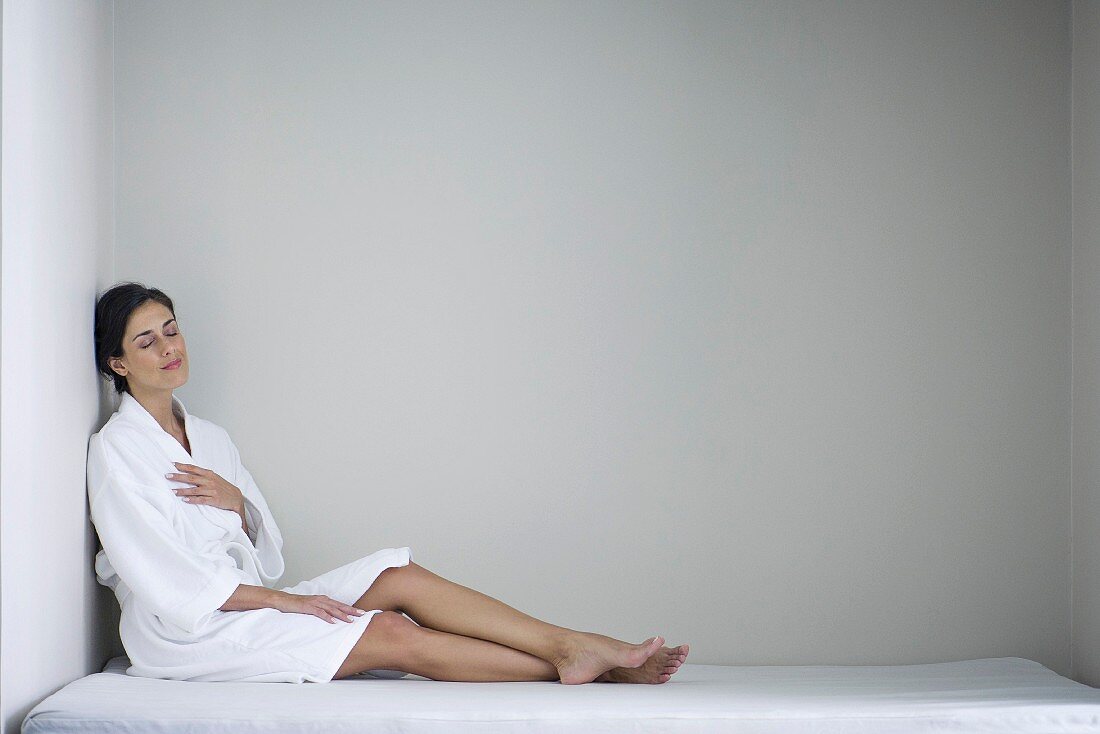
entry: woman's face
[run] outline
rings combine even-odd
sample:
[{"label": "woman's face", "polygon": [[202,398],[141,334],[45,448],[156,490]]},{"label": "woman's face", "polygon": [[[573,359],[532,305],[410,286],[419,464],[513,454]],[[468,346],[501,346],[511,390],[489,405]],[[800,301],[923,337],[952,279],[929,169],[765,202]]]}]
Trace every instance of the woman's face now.
[{"label": "woman's face", "polygon": [[110,358],[109,363],[113,370],[126,378],[132,395],[163,390],[172,390],[183,385],[188,379],[188,361],[185,342],[174,316],[168,308],[152,299],[144,303],[131,313],[124,333],[122,342],[123,356]]}]

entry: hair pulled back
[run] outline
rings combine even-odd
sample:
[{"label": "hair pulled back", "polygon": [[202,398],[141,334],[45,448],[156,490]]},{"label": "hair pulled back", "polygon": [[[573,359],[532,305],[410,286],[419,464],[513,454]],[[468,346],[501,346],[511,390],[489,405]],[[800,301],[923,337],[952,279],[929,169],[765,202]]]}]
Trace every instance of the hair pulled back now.
[{"label": "hair pulled back", "polygon": [[95,356],[97,370],[107,378],[112,380],[117,393],[129,392],[129,386],[125,377],[114,372],[109,365],[109,358],[123,356],[123,347],[122,343],[127,323],[131,313],[145,302],[152,300],[164,305],[174,315],[173,302],[166,294],[156,288],[150,288],[136,282],[124,282],[113,286],[99,296],[95,307],[94,330]]}]

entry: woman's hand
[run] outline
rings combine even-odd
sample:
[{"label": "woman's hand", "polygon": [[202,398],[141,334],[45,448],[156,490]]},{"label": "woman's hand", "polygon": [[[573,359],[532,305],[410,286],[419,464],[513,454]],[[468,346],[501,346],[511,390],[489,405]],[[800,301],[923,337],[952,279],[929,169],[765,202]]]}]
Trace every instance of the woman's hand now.
[{"label": "woman's hand", "polygon": [[287,592],[281,592],[276,598],[274,608],[283,612],[310,614],[334,624],[336,619],[348,622],[365,613],[365,611],[342,603],[323,595],[300,595]]},{"label": "woman's hand", "polygon": [[195,486],[180,488],[173,488],[174,492],[191,504],[205,504],[215,507],[236,512],[242,512],[245,506],[243,494],[238,488],[211,470],[194,465],[180,462],[172,462],[181,469],[180,473],[169,473],[164,476],[169,479],[180,482],[188,482]]}]

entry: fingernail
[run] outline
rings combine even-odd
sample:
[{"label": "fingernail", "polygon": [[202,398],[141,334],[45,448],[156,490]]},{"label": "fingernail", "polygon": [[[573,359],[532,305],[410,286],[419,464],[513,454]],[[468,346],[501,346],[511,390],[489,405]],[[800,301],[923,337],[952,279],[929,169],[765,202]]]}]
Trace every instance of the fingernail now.
[{"label": "fingernail", "polygon": [[172,473],[166,473],[165,476],[166,478],[170,478],[172,477]]}]

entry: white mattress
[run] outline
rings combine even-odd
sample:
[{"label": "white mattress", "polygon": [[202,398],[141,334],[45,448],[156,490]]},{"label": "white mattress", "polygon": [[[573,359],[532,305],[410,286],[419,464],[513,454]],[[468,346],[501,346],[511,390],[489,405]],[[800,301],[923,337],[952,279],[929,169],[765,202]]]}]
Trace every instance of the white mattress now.
[{"label": "white mattress", "polygon": [[659,685],[593,684],[566,686],[556,682],[465,683],[431,681],[414,675],[397,680],[361,677],[322,683],[189,682],[127,677],[127,658],[116,657],[99,673],[74,681],[37,705],[23,722],[23,733],[147,732],[171,734],[321,732],[332,734],[356,732],[458,733],[475,732],[732,732],[739,733],[928,732],[1100,732],[1100,691],[1059,675],[1035,661],[1014,657],[896,666],[785,666],[735,667],[685,663],[669,683]]}]

